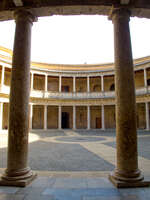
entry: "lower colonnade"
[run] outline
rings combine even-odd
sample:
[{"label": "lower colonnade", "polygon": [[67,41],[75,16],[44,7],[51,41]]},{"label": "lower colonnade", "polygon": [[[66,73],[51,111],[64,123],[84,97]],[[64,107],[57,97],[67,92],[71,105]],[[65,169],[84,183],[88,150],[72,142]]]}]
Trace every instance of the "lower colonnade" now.
[{"label": "lower colonnade", "polygon": [[[96,129],[103,130],[112,129],[116,128],[116,124],[115,105],[78,105],[48,105],[36,104],[30,103],[29,116],[29,126],[30,130],[39,129],[43,130],[56,129],[84,129],[90,130],[91,129]],[[137,103],[137,128],[140,129],[150,130],[149,121],[149,102]],[[9,102],[0,102],[0,129],[4,130],[8,128],[8,118]]]},{"label": "lower colonnade", "polygon": [[[116,122],[116,167],[109,177],[110,181],[117,187],[141,187],[150,185],[150,181],[145,181],[141,171],[138,168],[137,135],[137,122],[142,120],[137,118],[136,109],[136,103],[144,104],[145,115],[141,114],[145,117],[145,126],[149,130],[149,83],[147,78],[148,74],[149,63],[148,58],[140,59],[133,63],[129,24],[131,14],[131,10],[124,6],[112,7],[112,11],[109,18],[112,20],[114,28],[115,63],[108,65],[93,65],[93,67],[87,65],[85,71],[85,65],[74,66],[52,65],[33,63],[32,70],[38,74],[34,75],[30,72],[31,29],[33,22],[37,21],[33,13],[28,10],[22,9],[18,9],[14,12],[14,16],[16,23],[16,28],[12,61],[12,66],[10,86],[10,93],[6,86],[6,93],[2,84],[1,87],[1,102],[5,102],[9,98],[8,146],[7,167],[0,179],[0,185],[21,186],[25,186],[36,178],[36,174],[32,171],[28,165],[28,147],[29,117],[30,119],[30,128],[39,127],[47,129],[53,119],[49,120],[52,115],[52,109],[56,114],[52,116],[56,118],[58,129],[70,127],[73,128],[83,128],[90,129],[94,124],[94,127],[105,129],[107,122],[106,118],[108,112],[106,109],[109,106],[115,105],[114,114],[110,113],[108,115],[113,117]],[[5,103],[1,103],[1,128],[2,126],[2,116]],[[60,75],[58,81],[58,76],[61,66],[64,71],[64,77]],[[136,89],[135,84],[135,73],[136,75],[137,85],[141,87],[141,83],[144,84],[142,88]],[[2,72],[1,79],[4,84],[5,72],[2,66]],[[40,72],[47,74],[45,78],[37,73],[38,66]],[[9,66],[11,58],[3,56],[9,60],[5,64]],[[41,90],[36,92],[35,84]],[[53,72],[53,77],[48,77],[48,74]],[[52,91],[54,87],[57,92]],[[143,75],[140,81],[141,74]],[[71,73],[73,76],[69,77]],[[134,65],[136,70],[134,71]]]}]

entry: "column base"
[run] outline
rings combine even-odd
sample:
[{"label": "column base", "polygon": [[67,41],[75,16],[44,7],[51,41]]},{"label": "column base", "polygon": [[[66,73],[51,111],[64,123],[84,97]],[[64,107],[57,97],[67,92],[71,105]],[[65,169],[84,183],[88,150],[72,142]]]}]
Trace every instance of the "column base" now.
[{"label": "column base", "polygon": [[149,187],[150,185],[150,181],[144,181],[144,179],[142,175],[136,179],[133,180],[132,178],[129,178],[125,180],[121,180],[117,179],[114,175],[114,173],[111,173],[108,178],[109,178],[109,180],[113,183],[115,187],[120,188],[128,188],[143,187]]},{"label": "column base", "polygon": [[36,173],[31,171],[30,173],[32,173],[30,177],[27,178],[22,176],[19,180],[17,176],[17,178],[16,180],[14,176],[14,179],[10,180],[7,179],[7,176],[6,179],[3,175],[0,179],[0,186],[14,186],[21,187],[25,187],[31,183],[37,176],[37,175]]}]

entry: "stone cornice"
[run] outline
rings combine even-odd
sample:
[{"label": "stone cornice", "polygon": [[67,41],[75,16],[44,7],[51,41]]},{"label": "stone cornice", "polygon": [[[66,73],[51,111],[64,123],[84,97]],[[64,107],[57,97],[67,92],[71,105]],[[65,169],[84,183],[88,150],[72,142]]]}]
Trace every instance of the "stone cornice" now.
[{"label": "stone cornice", "polygon": [[[27,1],[29,0],[22,0],[22,5],[18,6],[18,3],[17,5],[12,1],[1,0],[0,3],[0,20],[6,20],[13,19],[13,13],[16,9],[21,8],[25,8],[33,12],[34,12],[37,17],[41,16],[60,15],[71,15],[90,14],[109,15],[112,5],[121,5],[119,0],[86,0],[82,1],[70,0],[61,0],[63,1],[55,0],[50,0],[52,1],[44,0],[39,0],[37,1],[33,0]],[[147,0],[133,0],[127,5],[131,8],[132,14],[132,16],[145,17],[150,18],[150,2]]]},{"label": "stone cornice", "polygon": [[[67,76],[77,76],[75,77],[83,76],[87,76],[90,72],[90,76],[97,76],[104,75],[108,76],[110,75],[114,75],[114,67],[113,63],[95,64],[76,64],[78,65],[72,64],[52,64],[36,62],[31,62],[31,70],[36,73],[40,73],[47,74],[53,76],[60,76],[58,75]],[[134,71],[139,70],[150,67],[150,56],[146,56],[146,57],[139,58],[134,60]],[[11,65],[12,55],[12,50],[8,49],[4,47],[0,46],[0,61],[8,64]],[[10,54],[8,55],[10,56],[3,55],[2,52]]]}]

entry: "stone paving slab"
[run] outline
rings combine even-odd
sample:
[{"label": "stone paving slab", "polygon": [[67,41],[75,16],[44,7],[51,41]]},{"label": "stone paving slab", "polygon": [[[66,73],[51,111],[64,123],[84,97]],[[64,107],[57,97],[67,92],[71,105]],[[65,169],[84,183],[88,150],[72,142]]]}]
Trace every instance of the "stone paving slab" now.
[{"label": "stone paving slab", "polygon": [[[115,132],[113,131],[108,132],[90,131],[71,131],[43,132],[33,132],[34,136],[31,141],[30,146],[30,164],[35,164],[33,169],[46,171],[37,171],[39,177],[35,180],[30,185],[25,188],[11,187],[0,187],[0,200],[110,200],[150,200],[150,187],[146,188],[117,189],[107,178],[110,170],[114,169],[115,142]],[[150,133],[142,131],[138,133],[139,139],[139,147],[140,163],[142,163],[143,172],[146,180],[150,180],[150,161],[149,157],[150,145]],[[0,166],[5,167],[6,163],[6,152],[5,141],[3,141],[3,149],[0,145],[0,151],[1,155],[0,160]],[[67,139],[64,138],[71,136],[71,142]],[[96,136],[100,138],[98,141],[95,141]],[[56,139],[60,137],[65,139],[58,140]],[[94,139],[91,138],[93,133]],[[4,171],[3,167],[0,172]],[[52,171],[48,171],[49,169],[53,169]],[[100,139],[105,137],[105,140]],[[105,147],[105,153],[103,151]]]},{"label": "stone paving slab", "polygon": [[110,200],[150,200],[150,187],[144,188],[131,188],[119,189],[115,188],[112,184],[107,178],[101,177],[81,177],[83,178],[76,177],[72,178],[52,176],[41,176],[34,180],[31,184],[25,188],[11,187],[0,187],[0,200]]}]

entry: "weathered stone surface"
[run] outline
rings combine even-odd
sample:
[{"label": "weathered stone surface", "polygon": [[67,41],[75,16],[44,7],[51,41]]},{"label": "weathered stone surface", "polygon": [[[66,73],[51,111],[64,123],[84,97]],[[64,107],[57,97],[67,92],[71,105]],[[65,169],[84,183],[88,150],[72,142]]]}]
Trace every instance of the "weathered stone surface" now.
[{"label": "weathered stone surface", "polygon": [[138,157],[137,148],[137,142],[136,119],[136,115],[135,92],[133,67],[132,51],[129,26],[130,14],[131,14],[129,10],[125,8],[114,8],[112,11],[111,18],[113,22],[114,26],[115,60],[115,75],[116,97],[116,129],[117,151],[117,165],[114,173],[109,176],[110,180],[118,187],[136,187],[139,185],[145,186],[146,184],[141,181],[143,181],[143,177],[138,169],[138,164],[137,155]]},{"label": "weathered stone surface", "polygon": [[1,179],[0,184],[3,185],[24,186],[31,182],[35,178],[35,174],[33,174],[29,167],[27,162],[28,160],[28,129],[29,131],[28,122],[28,118],[29,114],[28,112],[29,104],[30,82],[30,60],[31,38],[31,31],[32,23],[35,19],[33,15],[29,12],[25,10],[18,10],[15,14],[16,24],[16,28],[14,46],[12,66],[11,86],[10,95],[9,119],[8,150],[7,168]]}]

